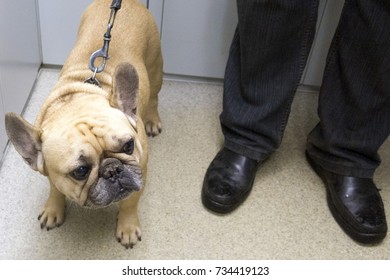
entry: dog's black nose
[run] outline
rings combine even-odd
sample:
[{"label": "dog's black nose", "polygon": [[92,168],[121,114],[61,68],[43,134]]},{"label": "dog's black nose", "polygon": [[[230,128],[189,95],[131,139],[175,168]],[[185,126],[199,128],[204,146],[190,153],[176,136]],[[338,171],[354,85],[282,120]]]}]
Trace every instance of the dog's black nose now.
[{"label": "dog's black nose", "polygon": [[112,182],[114,182],[117,180],[122,178],[123,174],[124,168],[121,162],[117,159],[111,158],[107,158],[109,159],[104,159],[100,167],[99,172],[101,177]]}]

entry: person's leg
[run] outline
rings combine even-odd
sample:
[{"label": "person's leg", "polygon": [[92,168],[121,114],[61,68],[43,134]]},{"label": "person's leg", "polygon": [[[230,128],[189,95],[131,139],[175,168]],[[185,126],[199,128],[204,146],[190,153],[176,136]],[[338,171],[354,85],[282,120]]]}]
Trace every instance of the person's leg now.
[{"label": "person's leg", "polygon": [[314,36],[318,9],[318,1],[296,0],[280,0],[270,1],[248,0],[238,0],[237,4],[239,23],[231,47],[224,79],[223,109],[220,119],[225,141],[225,147],[237,153],[256,160],[263,160],[279,147],[287,121],[292,101],[301,76],[304,69]]},{"label": "person's leg", "polygon": [[372,177],[380,162],[378,150],[390,133],[390,1],[354,0],[347,0],[329,54],[320,94],[319,109],[320,123],[311,133],[308,139],[308,150],[310,155],[327,170],[343,175],[359,177]]},{"label": "person's leg", "polygon": [[[372,180],[373,175],[380,162],[378,150],[390,133],[390,1],[380,0],[347,0],[329,53],[320,94],[318,111],[321,122],[315,127],[308,137],[307,152],[310,161],[315,169],[327,183],[329,195],[333,199],[329,200],[329,205],[335,217],[343,228],[350,227],[346,231],[355,239],[362,242],[378,241],[384,238],[387,229],[382,202],[374,184]],[[346,218],[340,220],[340,208],[352,207],[347,215],[352,215],[356,221]],[[354,199],[354,203],[339,197],[348,193],[350,200]],[[329,176],[333,177],[340,175],[338,180],[332,179],[333,183],[329,182]],[[339,185],[334,187],[336,180]],[[364,232],[371,236],[365,237]],[[337,211],[337,204],[341,205]],[[360,224],[357,220],[363,220]]]},{"label": "person's leg", "polygon": [[224,147],[211,163],[206,174],[202,191],[202,201],[207,208],[217,212],[226,213],[233,210],[244,201],[251,189],[258,164],[270,155],[280,144],[287,121],[293,97],[297,87],[309,53],[315,32],[316,19],[318,11],[318,0],[275,0],[271,1],[249,0],[237,0],[238,16],[239,20],[235,35],[231,46],[224,79],[223,111],[220,117],[221,124],[225,140]]}]

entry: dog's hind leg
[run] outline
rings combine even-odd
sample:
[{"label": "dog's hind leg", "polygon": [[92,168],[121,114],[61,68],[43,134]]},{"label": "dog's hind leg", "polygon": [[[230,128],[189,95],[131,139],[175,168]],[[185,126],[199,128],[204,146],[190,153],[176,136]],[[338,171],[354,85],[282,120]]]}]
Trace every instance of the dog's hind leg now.
[{"label": "dog's hind leg", "polygon": [[149,81],[150,91],[150,96],[149,101],[146,108],[144,119],[145,129],[148,136],[156,136],[161,133],[162,128],[161,123],[160,117],[158,111],[158,94],[162,86],[163,72],[163,61],[160,46],[160,42],[156,40],[155,42],[150,42],[153,47],[149,47],[150,52],[148,58],[146,62],[146,67]]}]

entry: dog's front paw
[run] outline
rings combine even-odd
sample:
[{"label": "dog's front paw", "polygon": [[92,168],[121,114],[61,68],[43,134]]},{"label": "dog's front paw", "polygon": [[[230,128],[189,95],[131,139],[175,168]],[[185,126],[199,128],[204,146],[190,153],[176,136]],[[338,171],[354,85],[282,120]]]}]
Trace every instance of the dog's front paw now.
[{"label": "dog's front paw", "polygon": [[46,206],[38,217],[40,224],[41,229],[47,228],[45,229],[49,230],[61,226],[64,222],[65,220],[64,207],[56,206]]},{"label": "dog's front paw", "polygon": [[52,185],[51,184],[50,193],[43,210],[38,217],[40,223],[41,229],[45,228],[48,230],[61,226],[65,220],[65,207],[66,203],[65,196],[59,192],[57,188]]},{"label": "dog's front paw", "polygon": [[131,248],[133,248],[135,244],[139,241],[141,241],[141,234],[142,236],[140,225],[138,219],[139,218],[133,217],[127,218],[127,219],[120,216],[118,218],[118,222],[116,231],[116,235],[117,241],[123,245],[126,249]]}]

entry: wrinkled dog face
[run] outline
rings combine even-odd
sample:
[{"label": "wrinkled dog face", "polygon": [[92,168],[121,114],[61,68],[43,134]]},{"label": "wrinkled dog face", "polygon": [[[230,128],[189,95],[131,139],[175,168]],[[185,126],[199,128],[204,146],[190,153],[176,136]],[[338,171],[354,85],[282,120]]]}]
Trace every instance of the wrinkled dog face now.
[{"label": "wrinkled dog face", "polygon": [[[48,176],[53,184],[66,196],[80,205],[91,207],[103,207],[123,199],[130,195],[134,191],[139,191],[142,185],[142,177],[140,163],[142,148],[137,136],[137,132],[133,121],[121,111],[105,105],[95,99],[87,108],[83,108],[84,112],[90,112],[83,116],[79,116],[72,120],[70,125],[65,125],[63,129],[50,130],[42,135],[43,142],[42,149],[45,159]],[[58,157],[65,161],[59,162]]]},{"label": "wrinkled dog face", "polygon": [[[80,205],[88,207],[104,207],[127,197],[134,191],[139,191],[143,184],[141,170],[142,147],[137,130],[137,118],[136,114],[138,93],[138,76],[134,68],[130,65],[122,65],[116,69],[114,81],[114,88],[119,108],[112,107],[108,100],[98,95],[92,95],[88,94],[79,96],[74,102],[69,102],[70,114],[66,115],[66,107],[61,118],[64,122],[59,130],[58,122],[56,127],[48,130],[42,134],[42,153],[45,158],[48,176],[54,186],[66,196]],[[64,159],[64,162],[58,162],[58,158]]]},{"label": "wrinkled dog face", "polygon": [[115,74],[113,89],[116,102],[115,107],[110,103],[109,94],[99,88],[89,85],[79,86],[83,90],[69,93],[67,98],[61,104],[60,109],[55,110],[42,122],[41,127],[35,127],[16,114],[11,113],[6,115],[6,124],[7,132],[16,149],[30,166],[34,169],[49,177],[50,182],[65,196],[83,206],[96,207],[103,207],[127,197],[134,191],[139,191],[143,183],[141,171],[142,148],[141,139],[146,136],[137,132],[137,120],[138,76],[134,68],[129,64],[124,64],[117,67]]}]

